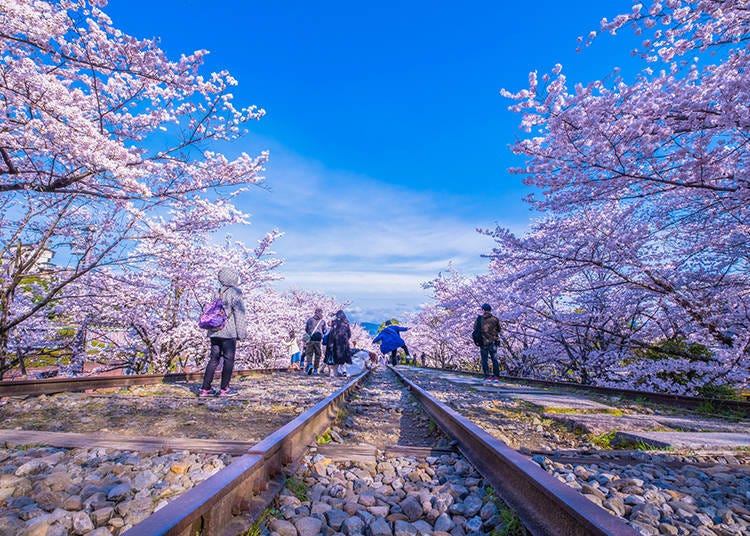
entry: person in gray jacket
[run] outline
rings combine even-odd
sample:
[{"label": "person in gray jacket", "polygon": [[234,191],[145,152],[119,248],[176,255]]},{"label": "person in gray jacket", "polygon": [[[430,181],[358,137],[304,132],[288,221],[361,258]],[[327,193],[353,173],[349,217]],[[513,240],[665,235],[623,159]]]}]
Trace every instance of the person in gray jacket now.
[{"label": "person in gray jacket", "polygon": [[305,361],[307,364],[307,375],[318,374],[322,350],[322,340],[326,330],[326,323],[323,317],[323,312],[321,308],[316,308],[313,316],[306,321],[305,328],[305,335],[302,337],[305,342]]},{"label": "person in gray jacket", "polygon": [[238,287],[240,280],[238,272],[232,268],[224,267],[218,271],[218,280],[221,285],[219,293],[226,316],[226,321],[220,328],[206,331],[210,341],[210,350],[209,359],[204,375],[202,387],[199,392],[199,396],[204,397],[215,394],[211,387],[214,373],[221,360],[223,360],[220,389],[217,396],[224,397],[236,396],[238,394],[236,390],[229,387],[231,376],[233,371],[237,340],[242,340],[246,338],[247,328],[245,318],[245,310],[242,298],[242,292]]}]

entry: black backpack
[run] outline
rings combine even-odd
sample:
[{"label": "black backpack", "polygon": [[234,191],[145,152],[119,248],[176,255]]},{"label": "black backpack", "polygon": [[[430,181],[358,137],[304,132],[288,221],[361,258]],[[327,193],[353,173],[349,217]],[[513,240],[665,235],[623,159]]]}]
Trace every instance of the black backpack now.
[{"label": "black backpack", "polygon": [[477,318],[474,324],[472,335],[472,339],[475,345],[479,347],[483,346],[482,329],[482,318],[480,314]]}]

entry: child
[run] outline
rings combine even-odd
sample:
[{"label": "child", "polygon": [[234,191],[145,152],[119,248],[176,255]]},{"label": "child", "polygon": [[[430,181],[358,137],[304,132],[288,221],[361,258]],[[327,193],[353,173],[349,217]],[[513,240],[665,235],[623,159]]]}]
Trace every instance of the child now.
[{"label": "child", "polygon": [[294,330],[290,330],[289,335],[289,339],[282,341],[288,350],[291,355],[291,370],[301,370],[301,365],[300,363],[301,353],[296,339]]}]

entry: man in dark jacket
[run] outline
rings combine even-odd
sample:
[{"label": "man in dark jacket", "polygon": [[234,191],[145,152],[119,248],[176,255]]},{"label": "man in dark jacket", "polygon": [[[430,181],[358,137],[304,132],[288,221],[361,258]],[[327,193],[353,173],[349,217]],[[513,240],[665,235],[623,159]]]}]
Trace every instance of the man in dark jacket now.
[{"label": "man in dark jacket", "polygon": [[[500,329],[500,323],[497,317],[491,314],[491,306],[485,302],[482,306],[483,314],[477,317],[474,327],[479,329],[481,336],[480,352],[482,368],[485,380],[499,381],[499,365],[497,357],[497,342]],[[492,358],[493,372],[492,377],[489,376],[488,358]]]}]

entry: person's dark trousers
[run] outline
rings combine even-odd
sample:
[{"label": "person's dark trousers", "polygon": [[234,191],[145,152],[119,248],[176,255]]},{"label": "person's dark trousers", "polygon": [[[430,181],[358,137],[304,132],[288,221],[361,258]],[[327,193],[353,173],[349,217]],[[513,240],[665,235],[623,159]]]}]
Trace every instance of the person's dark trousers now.
[{"label": "person's dark trousers", "polygon": [[322,351],[321,341],[311,341],[307,343],[305,353],[305,360],[307,364],[308,369],[312,367],[316,372],[319,368]]},{"label": "person's dark trousers", "polygon": [[236,339],[211,337],[209,342],[211,343],[209,360],[204,375],[202,389],[207,390],[211,390],[211,383],[213,379],[214,373],[220,362],[223,358],[220,389],[228,389],[234,366],[236,347]]},{"label": "person's dark trousers", "polygon": [[492,360],[493,371],[492,375],[496,377],[499,376],[499,363],[496,356],[497,350],[496,344],[493,343],[489,345],[480,347],[481,365],[485,377],[489,376],[488,358]]},{"label": "person's dark trousers", "polygon": [[[394,366],[398,364],[397,349],[396,349],[391,352],[391,364]],[[406,344],[404,344],[399,348],[403,349],[407,357],[406,358],[406,362],[408,365],[408,361],[410,354]]]}]

